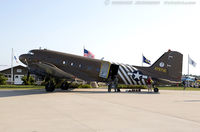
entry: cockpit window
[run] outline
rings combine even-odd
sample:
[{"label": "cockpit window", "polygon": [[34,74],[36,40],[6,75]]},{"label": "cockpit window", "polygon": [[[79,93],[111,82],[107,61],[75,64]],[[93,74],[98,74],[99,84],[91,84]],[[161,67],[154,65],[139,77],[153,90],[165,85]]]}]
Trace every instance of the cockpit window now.
[{"label": "cockpit window", "polygon": [[33,55],[34,55],[34,53],[30,51],[29,50],[28,54]]}]

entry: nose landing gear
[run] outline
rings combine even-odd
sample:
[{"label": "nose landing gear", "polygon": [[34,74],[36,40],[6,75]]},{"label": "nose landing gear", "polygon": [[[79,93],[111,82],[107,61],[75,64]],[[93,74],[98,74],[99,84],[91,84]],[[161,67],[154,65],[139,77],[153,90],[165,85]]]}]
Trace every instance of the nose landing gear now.
[{"label": "nose landing gear", "polygon": [[55,86],[53,81],[49,81],[45,86],[46,93],[47,92],[53,92],[55,90]]}]

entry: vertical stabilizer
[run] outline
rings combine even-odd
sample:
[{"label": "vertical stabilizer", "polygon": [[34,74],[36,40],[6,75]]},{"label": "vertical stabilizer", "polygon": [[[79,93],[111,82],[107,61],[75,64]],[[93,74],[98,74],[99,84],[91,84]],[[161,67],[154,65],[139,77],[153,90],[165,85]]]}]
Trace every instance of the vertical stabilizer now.
[{"label": "vertical stabilizer", "polygon": [[152,66],[148,67],[136,67],[140,70],[145,74],[146,74],[156,79],[167,82],[172,83],[179,83],[181,81],[182,73],[182,67],[183,55],[181,53],[174,51],[167,51],[169,52],[165,52]]}]

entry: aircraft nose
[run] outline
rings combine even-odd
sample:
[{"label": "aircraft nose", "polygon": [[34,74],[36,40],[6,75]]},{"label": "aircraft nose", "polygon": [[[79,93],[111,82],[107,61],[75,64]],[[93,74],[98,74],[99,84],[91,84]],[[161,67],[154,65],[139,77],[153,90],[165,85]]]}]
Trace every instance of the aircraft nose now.
[{"label": "aircraft nose", "polygon": [[26,60],[27,58],[26,54],[23,54],[19,56],[19,60],[24,64],[26,64]]}]

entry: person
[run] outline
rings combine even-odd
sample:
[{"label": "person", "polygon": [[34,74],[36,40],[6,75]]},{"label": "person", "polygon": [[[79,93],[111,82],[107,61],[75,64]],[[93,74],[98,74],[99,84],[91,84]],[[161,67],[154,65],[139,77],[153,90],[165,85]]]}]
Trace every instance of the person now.
[{"label": "person", "polygon": [[185,81],[183,81],[184,91],[186,89],[186,85]]},{"label": "person", "polygon": [[107,81],[108,87],[108,92],[111,92],[112,84],[112,80],[111,75],[108,79],[108,83]]},{"label": "person", "polygon": [[152,85],[153,81],[150,76],[147,80],[148,92],[152,91]]},{"label": "person", "polygon": [[115,92],[120,92],[120,90],[118,88],[118,79],[116,75],[114,77],[114,88]]}]

